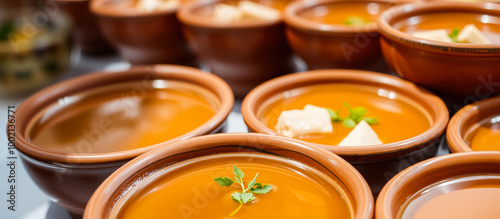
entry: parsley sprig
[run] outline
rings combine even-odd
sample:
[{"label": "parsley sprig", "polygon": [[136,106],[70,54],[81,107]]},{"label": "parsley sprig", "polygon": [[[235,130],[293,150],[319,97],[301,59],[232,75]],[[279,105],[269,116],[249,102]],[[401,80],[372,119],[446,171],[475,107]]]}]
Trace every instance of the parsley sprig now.
[{"label": "parsley sprig", "polygon": [[346,127],[350,128],[354,128],[358,123],[362,121],[366,121],[367,123],[372,125],[378,123],[378,121],[376,117],[367,117],[365,116],[368,112],[366,108],[362,107],[356,107],[352,108],[348,103],[344,102],[343,101],[343,105],[347,108],[349,112],[349,116],[348,116],[344,118],[340,116],[340,110],[336,111],[335,111],[330,108],[326,108],[333,122],[342,122],[342,124]]},{"label": "parsley sprig", "polygon": [[458,36],[460,32],[460,29],[458,28],[456,28],[452,30],[451,34],[449,34],[450,39],[451,37],[452,42],[459,43],[461,42],[458,40]]},{"label": "parsley sprig", "polygon": [[258,172],[255,176],[247,185],[245,189],[244,179],[243,181],[244,173],[237,166],[233,165],[233,172],[235,181],[227,177],[218,177],[214,179],[219,185],[229,187],[234,183],[238,183],[242,189],[242,193],[236,192],[231,194],[232,199],[240,204],[236,210],[232,212],[230,216],[234,216],[241,208],[244,204],[255,200],[254,194],[264,194],[272,190],[273,187],[270,185],[265,185],[256,182],[258,174]]}]

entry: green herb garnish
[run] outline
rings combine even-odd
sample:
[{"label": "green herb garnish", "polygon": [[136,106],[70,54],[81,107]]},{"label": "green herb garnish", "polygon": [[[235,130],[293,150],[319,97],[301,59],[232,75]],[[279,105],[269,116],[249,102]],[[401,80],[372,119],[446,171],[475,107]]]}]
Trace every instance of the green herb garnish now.
[{"label": "green herb garnish", "polygon": [[359,122],[364,121],[371,125],[374,124],[378,123],[378,121],[376,117],[365,117],[365,116],[368,112],[366,108],[362,107],[357,107],[351,108],[351,107],[348,103],[344,102],[343,101],[343,105],[347,108],[349,112],[349,116],[345,118],[340,117],[339,113],[340,111],[341,110],[335,111],[329,108],[326,108],[331,117],[332,121],[335,122],[342,122],[342,124],[346,127],[350,128],[354,128]]},{"label": "green herb garnish", "polygon": [[240,210],[244,203],[252,202],[255,198],[254,194],[264,194],[272,190],[273,187],[270,185],[262,185],[261,183],[257,183],[256,181],[258,174],[258,172],[252,180],[248,184],[246,189],[245,187],[243,178],[245,174],[237,167],[233,165],[233,172],[235,180],[231,180],[230,178],[226,177],[218,177],[214,179],[219,185],[229,187],[234,183],[238,183],[242,188],[242,193],[236,192],[231,194],[232,199],[240,204],[236,210],[232,212],[230,216],[233,216]]},{"label": "green herb garnish", "polygon": [[357,26],[364,25],[368,23],[367,21],[360,17],[356,16],[351,16],[344,20],[342,24],[346,25]]},{"label": "green herb garnish", "polygon": [[5,21],[7,22],[3,22],[0,26],[0,41],[8,41],[9,39],[9,35],[15,31],[15,25],[13,21]]},{"label": "green herb garnish", "polygon": [[452,30],[451,34],[449,34],[450,39],[451,37],[452,42],[456,43],[460,43],[459,39],[458,41],[458,36],[460,32],[460,29],[458,28],[456,28]]}]

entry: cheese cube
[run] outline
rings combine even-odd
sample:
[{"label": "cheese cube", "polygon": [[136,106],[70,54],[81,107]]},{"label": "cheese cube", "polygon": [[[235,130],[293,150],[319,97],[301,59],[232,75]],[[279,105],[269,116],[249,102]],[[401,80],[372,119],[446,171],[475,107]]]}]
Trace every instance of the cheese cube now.
[{"label": "cheese cube", "polygon": [[303,110],[293,110],[285,111],[281,112],[276,125],[275,129],[282,134],[289,137],[295,137],[308,134],[321,133],[333,133],[333,127],[331,123],[331,118],[328,112],[325,108],[319,107],[312,105],[306,105]]},{"label": "cheese cube", "polygon": [[490,44],[492,43],[475,25],[471,24],[465,26],[459,34],[457,38],[460,42],[478,44]]},{"label": "cheese cube", "polygon": [[365,121],[360,121],[356,126],[338,145],[339,146],[363,146],[374,145],[383,144],[381,140],[378,137],[378,136],[368,123]]},{"label": "cheese cube", "polygon": [[449,42],[451,43],[452,41],[448,34],[448,31],[444,29],[439,29],[435,30],[419,31],[414,32],[411,34],[412,36],[428,40],[438,41],[445,42]]},{"label": "cheese cube", "polygon": [[244,13],[244,15],[261,19],[268,20],[274,20],[279,19],[280,15],[281,17],[281,13],[279,10],[263,5],[251,1],[247,1],[246,0],[239,2],[238,8]]},{"label": "cheese cube", "polygon": [[214,9],[213,15],[213,19],[217,22],[224,23],[228,23],[240,20],[242,18],[243,14],[243,13],[238,7],[226,4],[217,4]]},{"label": "cheese cube", "polygon": [[139,0],[136,6],[137,7],[142,10],[148,12],[164,10],[168,10],[178,8],[180,5],[180,0]]}]

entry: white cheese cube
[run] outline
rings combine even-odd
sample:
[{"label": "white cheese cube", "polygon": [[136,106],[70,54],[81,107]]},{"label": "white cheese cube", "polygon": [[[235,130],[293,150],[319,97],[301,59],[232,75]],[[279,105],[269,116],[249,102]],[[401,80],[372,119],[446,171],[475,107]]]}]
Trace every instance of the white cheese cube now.
[{"label": "white cheese cube", "polygon": [[281,13],[279,10],[263,5],[251,1],[247,1],[246,0],[239,2],[238,8],[244,13],[244,15],[261,19],[268,20],[274,20],[279,19],[280,15],[281,17]]},{"label": "white cheese cube", "polygon": [[213,17],[214,21],[222,23],[228,23],[240,20],[242,18],[243,14],[243,13],[238,7],[226,4],[217,4],[214,8]]},{"label": "white cheese cube", "polygon": [[137,3],[136,7],[137,7],[142,10],[148,12],[164,10],[168,10],[178,8],[180,5],[180,0],[141,0]]},{"label": "white cheese cube", "polygon": [[471,24],[465,26],[459,34],[457,38],[460,42],[478,44],[490,44],[492,43],[475,25]]},{"label": "white cheese cube", "polygon": [[289,137],[296,137],[302,135],[318,133],[333,133],[333,127],[331,123],[331,118],[328,112],[325,108],[319,107],[312,105],[306,105],[303,110],[295,110],[283,111],[280,115],[275,129],[282,134]]},{"label": "white cheese cube", "polygon": [[449,42],[451,43],[452,41],[448,34],[448,31],[444,29],[438,29],[436,30],[416,31],[411,34],[412,36],[428,40],[438,41],[445,42]]},{"label": "white cheese cube", "polygon": [[374,145],[383,144],[381,140],[378,137],[378,136],[368,123],[365,121],[360,121],[356,126],[338,145],[339,146],[363,146]]}]

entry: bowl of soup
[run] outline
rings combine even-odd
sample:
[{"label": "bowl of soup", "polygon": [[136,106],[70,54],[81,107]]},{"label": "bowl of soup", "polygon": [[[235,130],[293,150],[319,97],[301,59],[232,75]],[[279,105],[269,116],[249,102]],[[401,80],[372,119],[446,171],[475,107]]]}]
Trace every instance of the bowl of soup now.
[{"label": "bowl of soup", "polygon": [[422,2],[406,5],[393,7],[379,16],[378,24],[382,35],[380,41],[383,54],[386,61],[393,70],[400,76],[415,83],[429,88],[446,96],[464,97],[469,96],[483,97],[490,96],[500,93],[500,77],[497,70],[500,66],[500,26],[498,20],[500,20],[500,6],[492,3],[474,3],[476,4],[453,2]]},{"label": "bowl of soup", "polygon": [[59,13],[51,18],[47,17],[43,22],[36,20],[37,15],[46,15],[39,11],[42,9],[35,7],[24,7],[8,8],[9,7],[0,9],[0,95],[25,95],[36,91],[61,78],[65,73],[70,63],[71,43],[71,23],[68,17],[65,13]]},{"label": "bowl of soup", "polygon": [[319,69],[344,68],[357,69],[367,69],[383,71],[388,71],[381,54],[379,42],[379,35],[376,23],[377,16],[385,10],[401,1],[381,0],[358,0],[354,1],[344,0],[319,0],[317,1],[298,1],[291,4],[286,10],[284,19],[287,26],[286,31],[288,41],[293,49],[306,63],[310,70]]},{"label": "bowl of soup", "polygon": [[339,155],[356,167],[369,183],[373,192],[377,194],[386,182],[400,171],[414,163],[435,156],[448,120],[448,110],[440,98],[408,81],[384,74],[357,70],[316,70],[303,73],[298,73],[280,77],[267,82],[254,89],[244,100],[241,109],[245,123],[250,131],[254,132],[286,136],[308,142]]},{"label": "bowl of soup", "polygon": [[84,53],[89,54],[97,54],[110,53],[114,51],[113,47],[110,45],[104,37],[102,31],[98,28],[97,18],[90,12],[89,5],[90,0],[45,0],[47,7],[59,8],[70,16],[74,25],[73,33],[75,42]]},{"label": "bowl of soup", "polygon": [[[139,157],[128,163],[114,173],[103,183],[92,197],[84,213],[84,218],[164,218],[166,213],[170,218],[304,218],[308,217],[319,218],[373,218],[373,198],[366,182],[354,168],[338,156],[306,143],[283,137],[260,134],[238,133],[236,134],[218,134],[199,137],[173,143]],[[238,194],[251,197],[241,202]],[[267,188],[265,192],[261,193],[255,190]],[[226,180],[219,183],[215,180]]]},{"label": "bowl of soup", "polygon": [[184,0],[107,0],[92,0],[90,3],[90,9],[97,17],[99,25],[105,36],[118,50],[124,59],[133,64],[179,64],[193,66],[198,66],[199,64],[189,48],[182,33],[181,25],[176,16],[179,7],[184,4]]},{"label": "bowl of soup", "polygon": [[500,152],[474,152],[472,153],[460,153],[442,156],[419,163],[405,170],[392,179],[384,188],[377,199],[375,218],[379,219],[392,218],[403,219],[410,218],[415,219],[426,218],[495,218],[500,214],[500,210],[497,205],[500,197]]},{"label": "bowl of soup", "polygon": [[492,151],[500,151],[500,97],[488,98],[466,106],[458,111],[451,119],[447,131],[447,140],[449,147],[452,152]]},{"label": "bowl of soup", "polygon": [[286,42],[282,12],[290,0],[259,0],[257,1],[206,1],[192,2],[181,9],[178,16],[184,27],[184,32],[190,46],[196,54],[207,66],[211,72],[221,77],[230,84],[236,96],[242,97],[248,93],[252,88],[265,81],[284,74],[294,72],[296,67],[293,59],[291,50]]},{"label": "bowl of soup", "polygon": [[154,66],[135,67],[127,71],[115,72],[101,72],[75,78],[52,86],[30,97],[18,107],[15,115],[17,119],[15,128],[16,136],[15,146],[21,153],[22,162],[33,181],[48,195],[51,200],[75,214],[82,214],[86,204],[94,191],[104,179],[126,162],[142,154],[162,146],[166,142],[174,142],[196,136],[224,131],[226,119],[232,109],[234,98],[228,85],[218,77],[193,68],[171,65],[158,65]]}]

